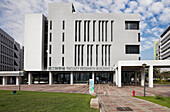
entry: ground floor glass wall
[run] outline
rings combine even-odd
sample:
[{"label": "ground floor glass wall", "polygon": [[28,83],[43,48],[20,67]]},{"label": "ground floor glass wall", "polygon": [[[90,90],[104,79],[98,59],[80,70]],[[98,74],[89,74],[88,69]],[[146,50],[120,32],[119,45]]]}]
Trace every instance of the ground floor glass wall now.
[{"label": "ground floor glass wall", "polygon": [[70,84],[70,74],[68,73],[53,73],[53,83],[56,84]]},{"label": "ground floor glass wall", "polygon": [[2,78],[0,75],[0,85],[2,85],[3,76]]},{"label": "ground floor glass wall", "polygon": [[91,80],[92,78],[92,73],[77,73],[79,72],[73,74],[73,83],[76,84],[76,83],[83,84],[87,84],[90,78]]},{"label": "ground floor glass wall", "polygon": [[111,81],[112,83],[113,81],[113,73],[108,73],[104,72],[106,73],[95,73],[95,84],[106,84]]},{"label": "ground floor glass wall", "polygon": [[49,73],[47,72],[48,73],[45,72],[43,73],[32,73],[33,79],[33,84],[48,84],[49,82]]}]

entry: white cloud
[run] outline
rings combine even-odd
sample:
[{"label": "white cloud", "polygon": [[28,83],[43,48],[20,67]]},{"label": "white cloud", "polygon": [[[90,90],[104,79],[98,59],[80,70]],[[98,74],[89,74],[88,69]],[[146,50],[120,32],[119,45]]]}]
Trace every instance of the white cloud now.
[{"label": "white cloud", "polygon": [[149,11],[153,12],[154,14],[158,14],[163,10],[164,6],[161,2],[157,2],[153,3],[149,9]]},{"label": "white cloud", "polygon": [[140,24],[140,30],[143,31],[147,26],[147,24],[145,22],[141,21]]},{"label": "white cloud", "polygon": [[150,6],[153,2],[153,0],[138,0],[139,4],[142,6],[146,7]]},{"label": "white cloud", "polygon": [[161,24],[162,23],[165,24],[169,24],[170,22],[170,8],[166,8],[162,11],[164,12],[160,15],[159,19]]}]

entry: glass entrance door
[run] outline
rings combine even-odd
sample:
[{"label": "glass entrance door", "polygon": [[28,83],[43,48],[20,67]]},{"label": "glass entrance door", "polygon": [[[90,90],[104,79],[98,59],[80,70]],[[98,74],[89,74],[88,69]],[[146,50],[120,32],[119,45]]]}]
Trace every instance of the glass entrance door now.
[{"label": "glass entrance door", "polygon": [[55,84],[70,84],[70,74],[68,73],[57,73],[55,74],[54,72],[53,79]]},{"label": "glass entrance door", "polygon": [[111,81],[112,83],[113,81],[113,73],[95,73],[95,83],[98,84],[109,84],[107,83]]}]

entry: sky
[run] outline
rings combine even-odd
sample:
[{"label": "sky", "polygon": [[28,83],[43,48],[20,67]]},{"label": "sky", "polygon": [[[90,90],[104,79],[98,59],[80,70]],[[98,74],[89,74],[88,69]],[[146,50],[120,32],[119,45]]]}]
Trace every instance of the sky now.
[{"label": "sky", "polygon": [[141,21],[140,21],[141,43],[141,59],[144,60],[153,60],[154,58],[154,42],[160,39],[159,38],[159,37],[165,30],[170,24],[170,0],[0,0],[0,28],[2,29],[14,38],[18,42],[22,45],[24,45],[24,16],[25,14],[36,13],[43,13],[47,18],[48,16],[48,3],[59,2],[66,2],[73,3],[74,6],[77,13],[138,13],[142,16],[140,16]]}]

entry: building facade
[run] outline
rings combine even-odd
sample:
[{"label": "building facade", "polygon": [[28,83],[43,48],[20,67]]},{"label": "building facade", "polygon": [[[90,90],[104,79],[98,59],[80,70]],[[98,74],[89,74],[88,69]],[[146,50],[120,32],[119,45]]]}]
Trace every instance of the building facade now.
[{"label": "building facade", "polygon": [[[19,43],[14,40],[14,38],[13,38],[0,28],[0,71],[16,71],[23,70],[23,62],[24,54],[23,49],[19,48],[22,46]],[[15,83],[15,77],[13,76],[6,77],[8,76],[6,75],[1,74],[0,77],[0,84],[1,84],[4,77],[7,81],[8,79],[8,83]]]},{"label": "building facade", "polygon": [[50,3],[48,11],[48,19],[42,14],[29,14],[25,16],[25,22],[24,63],[24,69],[28,74],[28,84],[37,83],[45,83],[54,84],[52,83],[61,84],[59,83],[78,84],[87,83],[90,78],[94,79],[95,83],[99,83],[116,82],[115,73],[114,67],[117,61],[124,60],[140,60],[140,32],[139,28],[140,16],[139,14],[124,14],[102,13],[76,13],[74,6],[70,3]]}]

